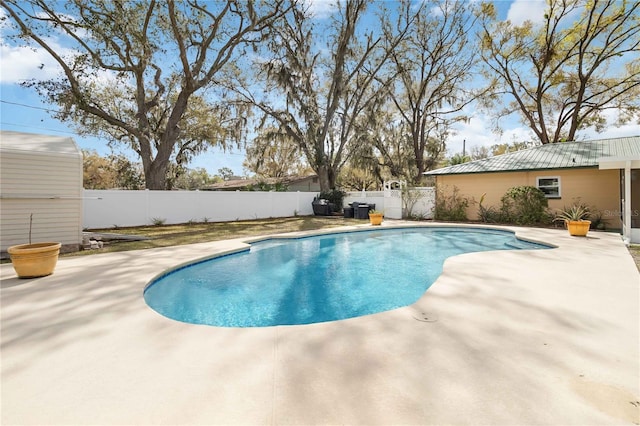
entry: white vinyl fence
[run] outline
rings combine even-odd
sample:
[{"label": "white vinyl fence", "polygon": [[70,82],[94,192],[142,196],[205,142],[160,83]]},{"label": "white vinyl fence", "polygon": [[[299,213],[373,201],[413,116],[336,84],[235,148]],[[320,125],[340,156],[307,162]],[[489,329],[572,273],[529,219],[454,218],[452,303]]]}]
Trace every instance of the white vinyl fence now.
[{"label": "white vinyl fence", "polygon": [[383,191],[359,191],[357,192],[347,192],[347,193],[343,201],[344,206],[347,207],[352,203],[357,201],[357,202],[369,204],[375,204],[375,210],[385,213],[385,217],[391,218],[395,218],[388,215],[388,213],[385,208],[385,199]]},{"label": "white vinyl fence", "polygon": [[402,190],[398,189],[391,189],[387,184],[384,191],[370,191],[348,192],[344,200],[344,205],[346,206],[355,201],[370,204],[375,204],[375,209],[384,213],[385,218],[392,219],[401,219],[409,216],[418,217],[425,219],[433,219],[434,215],[435,199],[435,188],[429,187],[412,188],[409,192],[411,193],[410,197],[403,200]]},{"label": "white vinyl fence", "polygon": [[317,193],[304,192],[192,191],[154,191],[142,190],[138,191],[120,190],[84,190],[83,228],[104,228],[128,226],[137,226],[151,224],[156,220],[162,220],[167,224],[186,223],[190,221],[201,222],[205,221],[214,222],[282,217],[289,217],[297,215],[313,215],[312,202]]},{"label": "white vinyl fence", "polygon": [[[199,222],[215,222],[313,215],[312,201],[318,194],[313,192],[194,191],[102,190],[83,190],[83,227],[88,229],[148,225],[158,221],[168,224],[186,223],[190,221]],[[384,191],[348,192],[343,205],[356,201],[375,205],[375,209],[383,212],[388,219],[401,219],[407,215],[407,206],[403,204],[400,190],[385,189]],[[434,188],[417,188],[424,193],[414,204],[411,213],[426,219],[432,219],[435,200]]]},{"label": "white vinyl fence", "polygon": [[410,189],[409,192],[415,194],[408,197],[403,201],[403,217],[411,216],[426,219],[434,219],[436,197],[435,187],[416,187]]}]

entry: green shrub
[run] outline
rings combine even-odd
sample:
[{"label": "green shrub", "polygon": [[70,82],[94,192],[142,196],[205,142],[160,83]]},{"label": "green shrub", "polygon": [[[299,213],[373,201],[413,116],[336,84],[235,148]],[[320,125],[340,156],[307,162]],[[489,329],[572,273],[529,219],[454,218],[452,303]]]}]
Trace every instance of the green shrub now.
[{"label": "green shrub", "polygon": [[590,228],[593,229],[603,230],[606,229],[606,223],[602,212],[594,208],[591,211],[589,219],[591,222]]},{"label": "green shrub", "polygon": [[468,221],[466,211],[471,201],[466,197],[459,194],[459,188],[454,186],[451,193],[442,193],[445,191],[437,191],[435,210],[434,214],[436,220],[453,221]]},{"label": "green shrub", "polygon": [[334,190],[325,191],[321,192],[318,197],[320,199],[326,199],[330,203],[334,204],[336,211],[341,211],[343,207],[343,202],[345,195],[346,197],[346,192],[342,191],[338,189],[332,189]]},{"label": "green shrub", "polygon": [[160,226],[165,224],[166,220],[167,219],[154,217],[154,218],[151,219],[151,222],[153,226]]},{"label": "green shrub", "polygon": [[548,206],[548,202],[543,191],[535,187],[529,186],[517,186],[509,189],[501,199],[502,205],[500,210],[501,218],[505,223],[513,223],[521,225],[527,225],[543,223],[549,223],[550,216],[547,210]]},{"label": "green shrub", "polygon": [[565,206],[556,212],[556,221],[563,222],[566,220],[591,220],[590,229],[595,229],[602,230],[606,229],[606,225],[603,213],[593,206],[590,206],[581,201],[580,198],[576,198],[571,206]]},{"label": "green shrub", "polygon": [[424,193],[420,190],[407,186],[406,183],[401,185],[401,197],[403,210],[402,212],[403,218],[408,218],[414,220],[419,220],[424,219],[425,214],[414,214],[413,210],[418,201],[424,197]]},{"label": "green shrub", "polygon": [[559,220],[568,221],[578,221],[587,220],[590,218],[591,214],[589,207],[583,204],[575,204],[568,207],[564,206],[563,209],[558,212],[557,216]]},{"label": "green shrub", "polygon": [[502,211],[493,206],[485,207],[483,204],[486,194],[485,192],[481,197],[479,202],[478,217],[480,221],[487,223],[503,223],[504,221]]}]

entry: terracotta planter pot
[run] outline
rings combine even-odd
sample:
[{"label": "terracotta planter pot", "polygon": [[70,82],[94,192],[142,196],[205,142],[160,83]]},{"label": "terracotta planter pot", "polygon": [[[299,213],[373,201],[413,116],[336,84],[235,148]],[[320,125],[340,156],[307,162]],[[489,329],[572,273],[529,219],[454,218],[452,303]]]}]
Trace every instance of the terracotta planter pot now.
[{"label": "terracotta planter pot", "polygon": [[8,250],[13,266],[19,278],[30,278],[46,276],[52,274],[56,265],[61,247],[61,243],[49,242],[26,244],[8,247]]},{"label": "terracotta planter pot", "polygon": [[585,220],[581,221],[566,221],[567,229],[569,230],[569,234],[573,236],[586,236],[589,230],[591,222],[592,221]]},{"label": "terracotta planter pot", "polygon": [[369,217],[371,225],[381,225],[383,218],[383,214],[381,213],[369,213]]}]

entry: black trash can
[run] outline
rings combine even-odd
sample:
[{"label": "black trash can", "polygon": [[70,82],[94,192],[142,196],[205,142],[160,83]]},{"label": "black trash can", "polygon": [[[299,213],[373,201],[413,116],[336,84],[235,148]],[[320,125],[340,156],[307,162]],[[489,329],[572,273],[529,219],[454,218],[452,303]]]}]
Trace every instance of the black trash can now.
[{"label": "black trash can", "polygon": [[326,216],[330,216],[332,212],[331,211],[331,207],[328,202],[327,200],[321,199],[319,200],[315,200],[312,202],[312,206],[314,214],[317,215]]},{"label": "black trash can", "polygon": [[354,209],[351,207],[344,207],[343,211],[344,213],[344,218],[354,218]]},{"label": "black trash can", "polygon": [[360,204],[357,209],[357,213],[355,210],[354,213],[358,219],[368,219],[368,215],[370,208],[368,204]]}]

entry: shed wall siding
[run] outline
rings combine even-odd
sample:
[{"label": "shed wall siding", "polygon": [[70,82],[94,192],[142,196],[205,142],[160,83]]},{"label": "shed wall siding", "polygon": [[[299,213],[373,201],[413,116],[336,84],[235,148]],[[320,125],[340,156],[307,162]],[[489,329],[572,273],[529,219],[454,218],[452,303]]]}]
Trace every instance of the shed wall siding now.
[{"label": "shed wall siding", "polygon": [[28,243],[29,225],[29,216],[33,212],[32,242],[51,241],[59,242],[65,245],[79,245],[82,241],[82,158],[81,152],[73,153],[31,152],[11,150],[2,150],[0,169],[0,250],[5,251],[12,245]]},{"label": "shed wall siding", "polygon": [[2,166],[0,173],[1,190],[3,196],[14,195],[80,196],[82,195],[82,158],[73,156],[52,156],[40,154],[2,152]]},{"label": "shed wall siding", "polygon": [[314,183],[312,179],[306,179],[306,180],[294,183],[288,186],[288,191],[293,192],[299,191],[302,192],[320,192],[320,187],[318,181]]},{"label": "shed wall siding", "polygon": [[561,181],[561,199],[549,199],[549,209],[555,210],[571,205],[579,198],[581,202],[594,207],[603,213],[603,218],[610,227],[619,227],[618,216],[620,210],[619,181],[619,170],[578,169],[568,170],[556,169],[550,170],[477,174],[442,175],[437,177],[437,186],[440,193],[450,192],[454,186],[458,188],[460,194],[472,198],[477,202],[472,203],[467,210],[468,218],[475,221],[478,217],[478,200],[486,193],[483,205],[499,207],[501,198],[509,188],[525,185],[530,186],[536,186],[536,178],[540,177],[559,176]]}]

